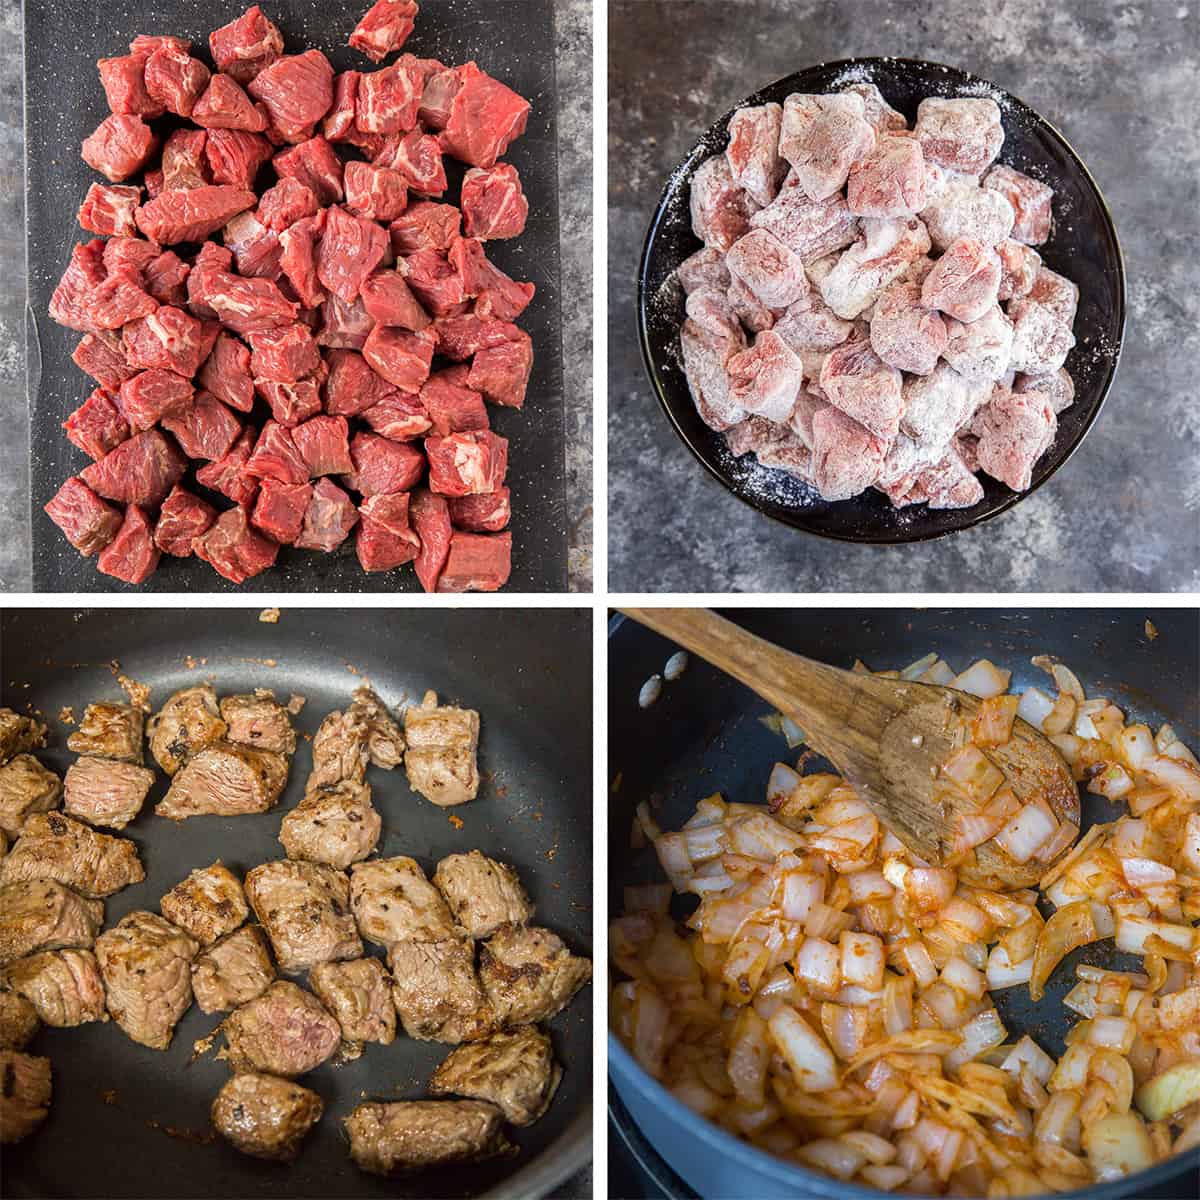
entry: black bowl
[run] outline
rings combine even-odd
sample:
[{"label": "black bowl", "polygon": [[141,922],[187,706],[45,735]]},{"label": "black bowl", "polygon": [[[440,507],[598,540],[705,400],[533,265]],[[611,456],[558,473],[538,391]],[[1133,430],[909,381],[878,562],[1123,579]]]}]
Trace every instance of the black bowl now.
[{"label": "black bowl", "polygon": [[[707,129],[669,178],[648,230],[639,270],[638,291],[639,332],[645,362],[656,393],[676,432],[708,470],[740,499],[768,515],[804,531],[839,540],[883,544],[928,540],[967,528],[1007,510],[1045,482],[1072,455],[1095,420],[1116,374],[1125,325],[1125,276],[1121,250],[1111,214],[1094,179],[1061,134],[1026,104],[986,81],[958,69],[929,62],[890,58],[861,58],[823,64],[786,77],[749,96]],[[691,177],[700,164],[727,146],[727,123],[736,107],[782,101],[792,92],[819,93],[861,80],[874,81],[890,104],[914,121],[918,102],[928,96],[989,96],[1000,105],[1006,138],[998,160],[1046,182],[1055,189],[1053,234],[1038,250],[1047,265],[1080,285],[1080,300],[1074,330],[1078,342],[1065,363],[1077,387],[1074,405],[1060,415],[1055,442],[1035,466],[1029,491],[1020,494],[981,474],[985,498],[969,509],[933,511],[919,504],[896,511],[885,496],[871,489],[850,500],[827,503],[808,485],[783,471],[763,469],[750,455],[735,459],[726,446],[724,436],[709,429],[697,414],[683,373],[678,333],[684,317],[684,296],[672,272],[701,245],[691,230],[689,203]]]}]

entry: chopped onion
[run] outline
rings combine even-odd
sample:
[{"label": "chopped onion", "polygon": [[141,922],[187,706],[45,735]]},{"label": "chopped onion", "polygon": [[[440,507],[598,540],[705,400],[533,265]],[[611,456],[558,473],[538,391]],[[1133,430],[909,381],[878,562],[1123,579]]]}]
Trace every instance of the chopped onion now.
[{"label": "chopped onion", "polygon": [[1023,1035],[1006,1057],[1001,1065],[1002,1069],[1015,1076],[1019,1075],[1023,1069],[1028,1070],[1042,1086],[1048,1083],[1054,1070],[1055,1064],[1053,1059],[1027,1035]]},{"label": "chopped onion", "polygon": [[768,1026],[773,1041],[790,1068],[800,1089],[807,1092],[822,1092],[834,1087],[838,1081],[836,1062],[828,1046],[811,1028],[796,1010],[785,1005],[771,1017]]},{"label": "chopped onion", "polygon": [[994,747],[1003,745],[1010,741],[1019,703],[1018,697],[1009,695],[996,695],[984,700],[973,722],[972,731],[972,740],[975,745],[982,747]]},{"label": "chopped onion", "polygon": [[1149,1166],[1154,1162],[1153,1149],[1144,1124],[1135,1112],[1110,1113],[1083,1131],[1083,1142],[1090,1163],[1098,1179],[1103,1182],[1124,1177]]},{"label": "chopped onion", "polygon": [[806,982],[817,992],[832,995],[840,985],[840,967],[841,957],[838,947],[820,937],[807,937],[801,946],[795,960],[796,976]]},{"label": "chopped onion", "polygon": [[1003,945],[997,945],[992,950],[988,959],[986,973],[989,989],[1001,989],[1026,983],[1032,978],[1033,964],[1033,956],[1017,964],[1012,963]]},{"label": "chopped onion", "polygon": [[1141,724],[1129,725],[1119,736],[1118,743],[1127,763],[1135,770],[1141,770],[1146,762],[1155,756],[1156,749],[1153,737],[1149,728]]},{"label": "chopped onion", "polygon": [[807,1143],[797,1148],[796,1155],[802,1162],[820,1169],[839,1179],[848,1180],[859,1171],[866,1161],[865,1154],[841,1140],[833,1138],[822,1138]]},{"label": "chopped onion", "polygon": [[806,872],[792,871],[785,874],[780,899],[780,907],[782,914],[786,919],[802,923],[806,921],[816,904],[822,901],[825,889],[824,880],[819,876]]},{"label": "chopped onion", "polygon": [[957,784],[965,793],[979,804],[983,804],[1005,783],[1004,773],[974,745],[967,744],[948,758],[941,768],[943,774]]},{"label": "chopped onion", "polygon": [[1007,690],[1011,679],[1011,671],[998,668],[987,659],[981,659],[969,667],[957,677],[953,685],[957,689],[984,699],[999,695]]},{"label": "chopped onion", "polygon": [[931,652],[905,668],[900,673],[900,678],[909,681],[917,680],[938,662],[938,655]]},{"label": "chopped onion", "polygon": [[962,1040],[961,1044],[946,1055],[944,1062],[947,1070],[953,1070],[978,1057],[989,1049],[1003,1043],[1007,1035],[998,1013],[994,1008],[989,1008],[975,1016],[961,1028]]},{"label": "chopped onion", "polygon": [[1057,828],[1056,822],[1043,809],[1032,804],[1026,804],[995,836],[996,843],[1018,863],[1024,864],[1037,855],[1039,849],[1053,837]]},{"label": "chopped onion", "polygon": [[876,990],[882,988],[885,963],[883,945],[879,938],[869,934],[846,931],[841,934],[841,976],[846,983]]},{"label": "chopped onion", "polygon": [[1030,998],[1036,1001],[1042,998],[1045,983],[1062,958],[1079,946],[1098,940],[1092,916],[1090,901],[1079,901],[1059,909],[1048,919],[1041,933],[1033,959],[1033,969],[1030,981]]},{"label": "chopped onion", "polygon": [[1043,721],[1053,708],[1054,703],[1048,695],[1036,687],[1029,687],[1021,694],[1016,715],[1035,728],[1041,730]]},{"label": "chopped onion", "polygon": [[1059,691],[1070,694],[1076,702],[1081,703],[1085,701],[1085,693],[1078,679],[1070,669],[1050,656],[1040,655],[1032,659],[1032,665],[1050,673],[1054,679]]},{"label": "chopped onion", "polygon": [[1194,802],[1200,801],[1200,772],[1188,764],[1177,759],[1161,755],[1147,759],[1140,768],[1154,783],[1169,789],[1182,798]]}]

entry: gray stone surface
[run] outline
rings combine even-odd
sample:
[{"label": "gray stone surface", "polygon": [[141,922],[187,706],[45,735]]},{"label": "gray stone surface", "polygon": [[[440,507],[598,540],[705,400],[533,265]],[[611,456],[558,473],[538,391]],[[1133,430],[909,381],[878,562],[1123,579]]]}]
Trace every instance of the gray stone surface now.
[{"label": "gray stone surface", "polygon": [[[558,52],[561,236],[564,308],[563,352],[566,387],[567,471],[570,588],[574,591],[590,591],[592,584],[592,430],[591,407],[592,344],[590,307],[571,298],[591,296],[592,268],[591,199],[591,0],[555,0]],[[27,412],[25,389],[24,315],[25,297],[23,179],[22,46],[21,6],[18,0],[0,0],[0,416],[5,434],[0,440],[0,591],[27,591],[31,587]]]},{"label": "gray stone surface", "polygon": [[[807,591],[1194,591],[1200,589],[1200,405],[1195,398],[1200,346],[1200,131],[1194,116],[1200,71],[1200,5],[1193,0],[1099,1],[1066,5],[1057,0],[952,0],[920,5],[901,0],[614,0],[609,7],[609,586],[611,590],[788,592]],[[705,127],[755,88],[815,63],[858,55],[891,55],[931,59],[969,69],[1017,95],[1061,129],[1092,171],[1115,214],[1129,276],[1127,335],[1119,374],[1100,419],[1070,462],[1035,494],[988,523],[938,542],[890,548],[848,546],[800,534],[752,511],[710,479],[669,427],[646,380],[636,339],[635,273],[646,226],[667,175]]]}]

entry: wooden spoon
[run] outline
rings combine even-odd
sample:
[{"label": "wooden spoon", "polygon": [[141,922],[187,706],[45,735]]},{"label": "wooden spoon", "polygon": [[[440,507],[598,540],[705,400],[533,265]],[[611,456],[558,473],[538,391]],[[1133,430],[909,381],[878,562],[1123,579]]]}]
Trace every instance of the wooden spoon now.
[{"label": "wooden spoon", "polygon": [[[690,650],[747,686],[801,727],[809,744],[830,761],[881,821],[916,855],[932,865],[943,865],[958,813],[974,811],[965,795],[960,809],[946,798],[952,789],[942,789],[935,801],[934,780],[954,748],[952,737],[962,718],[973,718],[981,703],[978,697],[952,688],[849,672],[785,651],[706,609],[621,609],[627,615]],[[1070,770],[1056,748],[1038,731],[1018,717],[1009,743],[986,750],[1022,802],[1044,797],[1060,821],[1080,825],[1079,793]],[[1032,887],[1051,864],[1035,862],[1019,864],[991,842],[976,848],[976,866],[958,866],[958,876],[971,884],[996,889]]]}]

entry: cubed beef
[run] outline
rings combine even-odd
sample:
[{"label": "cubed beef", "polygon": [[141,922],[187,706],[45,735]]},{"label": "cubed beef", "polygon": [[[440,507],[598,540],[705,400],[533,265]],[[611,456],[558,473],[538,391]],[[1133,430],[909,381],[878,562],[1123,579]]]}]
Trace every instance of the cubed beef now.
[{"label": "cubed beef", "polygon": [[914,132],[927,160],[949,170],[976,176],[995,158],[1004,140],[1000,109],[994,100],[979,98],[946,99],[930,97],[920,101]]},{"label": "cubed beef", "polygon": [[258,478],[244,469],[253,452],[257,434],[253,428],[246,428],[229,452],[222,459],[199,468],[196,474],[197,482],[220,493],[240,505],[248,505],[253,501],[258,489]]},{"label": "cubed beef", "polygon": [[77,219],[83,229],[99,234],[114,236],[136,236],[135,213],[141,199],[141,188],[133,186],[109,186],[93,183],[89,188],[85,199],[78,212]]},{"label": "cubed beef", "polygon": [[407,188],[403,177],[396,171],[366,163],[351,161],[346,164],[345,171],[346,208],[357,216],[387,222],[397,218],[404,210],[407,200]]},{"label": "cubed beef", "polygon": [[211,1105],[211,1125],[240,1152],[257,1158],[275,1162],[293,1163],[299,1155],[304,1138],[323,1115],[324,1103],[319,1095],[290,1081],[266,1074],[255,1072],[232,1076],[225,1084]]},{"label": "cubed beef", "polygon": [[160,907],[163,916],[185,931],[203,946],[208,946],[241,926],[250,912],[239,879],[219,861],[207,867],[196,869],[161,898]]},{"label": "cubed beef", "polygon": [[394,441],[410,441],[422,435],[430,429],[431,422],[419,396],[397,391],[388,394],[380,402],[361,414],[364,420],[373,431]]},{"label": "cubed beef", "polygon": [[229,816],[268,811],[276,803],[286,783],[288,772],[288,759],[283,755],[225,741],[219,741],[207,746],[191,757],[173,777],[167,793],[154,809],[157,814],[177,821],[204,814]]},{"label": "cubed beef", "polygon": [[161,158],[162,182],[162,191],[187,190],[207,185],[213,181],[208,177],[205,151],[209,135],[202,129],[179,128],[173,131],[164,144]]},{"label": "cubed beef", "polygon": [[522,408],[532,368],[533,358],[532,341],[522,330],[519,339],[479,350],[474,356],[468,377],[468,386],[480,392],[491,402],[508,407]]},{"label": "cubed beef", "polygon": [[[536,289],[532,283],[519,283],[494,266],[487,258],[480,240],[460,237],[451,247],[448,260],[462,278],[464,295],[468,298],[476,298],[476,310],[482,316],[489,316],[504,320],[513,320],[523,312],[532,299]],[[797,258],[795,267],[803,274],[803,267]]]},{"label": "cubed beef", "polygon": [[376,373],[402,391],[418,393],[429,375],[436,339],[431,329],[413,333],[393,327],[377,326],[372,329],[363,346],[363,357]]},{"label": "cubed beef", "polygon": [[196,124],[204,124],[194,116],[210,80],[210,71],[204,63],[173,46],[164,45],[157,48],[145,62],[145,87],[150,96],[167,111],[179,116],[196,120]]},{"label": "cubed beef", "polygon": [[132,54],[98,60],[97,66],[101,82],[111,113],[122,115],[137,115],[151,119],[163,114],[163,105],[152,97],[146,88],[145,71],[148,54]]},{"label": "cubed beef", "polygon": [[326,412],[332,415],[354,416],[377,404],[391,389],[387,382],[380,378],[361,355],[351,350],[334,349],[328,353],[329,375],[325,385]]},{"label": "cubed beef", "polygon": [[248,412],[252,409],[254,400],[254,387],[250,368],[251,358],[249,349],[233,335],[223,330],[218,335],[212,351],[200,369],[197,381],[201,387],[238,411]]},{"label": "cubed beef", "polygon": [[92,328],[99,329],[115,329],[151,314],[158,308],[158,303],[144,289],[140,273],[134,267],[122,266],[109,272],[104,281],[91,290],[86,301],[86,316]]},{"label": "cubed beef", "polygon": [[310,187],[323,206],[333,204],[343,199],[343,163],[325,137],[316,136],[274,156],[273,165],[280,178],[291,178]]},{"label": "cubed beef", "polygon": [[286,427],[293,428],[321,411],[320,391],[315,375],[295,383],[260,380],[255,381],[256,390],[269,405],[274,419]]},{"label": "cubed beef", "polygon": [[217,511],[213,506],[176,484],[161,507],[154,535],[155,543],[161,551],[176,557],[186,557],[192,554],[193,539],[204,533],[217,519]]},{"label": "cubed beef", "polygon": [[[326,293],[320,285],[317,275],[317,243],[324,229],[326,218],[323,210],[319,215],[299,219],[279,235],[281,250],[279,265],[295,293],[306,306],[314,307],[326,299]],[[327,318],[322,324],[328,324]]]},{"label": "cubed beef", "polygon": [[283,483],[270,477],[262,480],[251,519],[252,523],[273,540],[282,544],[292,544],[298,539],[311,495],[311,485]]},{"label": "cubed beef", "polygon": [[275,968],[271,960],[266,937],[259,925],[246,925],[221,939],[198,954],[192,965],[192,983],[198,1008],[205,1013],[228,1011],[261,995],[275,978]]},{"label": "cubed beef", "polygon": [[149,429],[166,417],[184,417],[192,406],[194,391],[192,383],[173,371],[154,368],[145,370],[122,385],[120,392],[120,407],[133,432]]},{"label": "cubed beef", "polygon": [[377,63],[389,54],[402,48],[413,29],[418,10],[417,0],[378,0],[359,21],[347,43]]},{"label": "cubed beef", "polygon": [[429,1088],[434,1095],[457,1095],[494,1103],[512,1124],[529,1125],[544,1115],[561,1080],[562,1069],[555,1061],[549,1035],[534,1026],[525,1026],[511,1032],[501,1031],[482,1041],[465,1044],[455,1049],[431,1076]]},{"label": "cubed beef", "polygon": [[143,271],[144,288],[160,305],[181,307],[187,303],[186,281],[191,267],[172,251],[168,250],[154,258]]},{"label": "cubed beef", "polygon": [[458,311],[461,305],[468,299],[461,274],[445,255],[433,251],[419,250],[405,258],[398,268],[405,277],[409,286],[429,312],[438,317],[446,316]]},{"label": "cubed beef", "polygon": [[278,58],[259,72],[248,84],[250,94],[265,105],[274,128],[286,141],[297,143],[311,137],[315,124],[323,118],[332,104],[333,90],[333,70],[325,56],[319,50],[311,49],[302,54]]},{"label": "cubed beef", "polygon": [[449,434],[463,431],[487,429],[489,425],[486,409],[482,395],[467,385],[469,369],[465,364],[432,373],[420,390],[421,405],[427,414],[434,435],[444,437]]},{"label": "cubed beef", "polygon": [[147,124],[137,115],[115,114],[105,119],[91,135],[82,143],[81,156],[86,163],[114,183],[119,183],[143,170],[158,146],[158,138]]},{"label": "cubed beef", "polygon": [[436,137],[417,128],[403,134],[395,133],[384,135],[383,144],[373,159],[375,165],[393,170],[400,175],[411,192],[421,197],[441,197],[448,187],[441,145]]},{"label": "cubed beef", "polygon": [[454,1044],[487,1036],[495,1027],[494,1014],[484,994],[474,968],[472,943],[470,939],[452,934],[440,941],[397,941],[389,946],[388,957],[395,981],[393,998],[406,1035],[417,1040],[435,1040]]},{"label": "cubed beef", "polygon": [[160,369],[172,371],[188,380],[195,376],[201,364],[211,352],[219,330],[218,326],[209,327],[183,310],[170,306],[161,306],[152,314],[127,324],[122,334],[125,357],[129,365],[144,369]]},{"label": "cubed beef", "polygon": [[392,249],[396,255],[408,255],[420,250],[446,251],[460,233],[461,213],[454,205],[437,203],[429,200],[419,200],[410,204],[404,213],[389,224]]},{"label": "cubed beef", "polygon": [[75,731],[67,739],[68,748],[78,754],[141,764],[143,759],[144,715],[141,709],[129,704],[99,702],[88,704]]},{"label": "cubed beef", "polygon": [[[230,1065],[241,1078],[249,1072],[264,1072],[272,1076],[291,1077],[311,1071],[334,1053],[341,1041],[341,1027],[313,995],[291,982],[278,980],[255,999],[235,1010],[225,1021],[223,1027],[227,1043],[226,1055]],[[290,969],[281,956],[280,966]]]},{"label": "cubed beef", "polygon": [[256,382],[263,380],[296,382],[317,369],[321,361],[320,353],[308,327],[299,322],[272,330],[259,331],[249,335],[252,349],[251,370]]},{"label": "cubed beef", "polygon": [[391,996],[391,979],[383,963],[374,958],[363,958],[344,962],[319,964],[310,972],[309,983],[327,1009],[337,1018],[341,1027],[343,1041],[351,1043],[376,1042],[387,1045],[394,1041],[396,1013]]},{"label": "cubed beef", "polygon": [[409,523],[409,493],[401,492],[368,497],[359,508],[360,521],[356,539],[356,553],[363,570],[370,573],[389,570],[413,560],[419,551],[419,540]]},{"label": "cubed beef", "polygon": [[225,245],[234,252],[237,273],[246,277],[271,279],[276,281],[280,278],[282,249],[278,235],[261,224],[251,212],[243,212],[231,220],[225,227],[222,234]]},{"label": "cubed beef", "polygon": [[226,731],[226,725],[220,717],[216,692],[209,683],[183,689],[172,694],[148,723],[149,743],[152,756],[166,774],[173,776],[194,755],[207,746],[220,742]]},{"label": "cubed beef", "polygon": [[507,469],[507,440],[487,430],[475,430],[428,438],[424,444],[430,467],[429,486],[433,492],[450,496],[493,493],[502,485]]},{"label": "cubed beef", "polygon": [[351,886],[344,873],[322,864],[284,860],[264,863],[252,869],[245,878],[246,895],[255,913],[271,940],[280,968],[289,972],[307,969],[321,962],[362,957],[362,946],[351,907]]},{"label": "cubed beef", "polygon": [[424,81],[421,72],[412,65],[412,60],[401,59],[386,68],[362,74],[357,90],[355,125],[360,132],[381,134],[406,132],[415,128]]},{"label": "cubed beef", "polygon": [[510,490],[506,487],[500,487],[495,492],[449,497],[451,521],[454,527],[474,532],[498,532],[507,527],[511,518]]},{"label": "cubed beef", "polygon": [[203,391],[196,393],[192,406],[182,415],[162,418],[161,423],[176,439],[188,457],[194,460],[217,461],[229,453],[242,431],[242,425],[235,416],[220,400],[208,393]]},{"label": "cubed beef", "polygon": [[508,925],[497,931],[480,949],[480,977],[486,993],[501,1023],[512,1026],[547,1020],[567,1006],[579,989],[592,979],[591,960],[572,954],[560,938],[549,930],[531,926]]},{"label": "cubed beef", "polygon": [[425,457],[421,450],[407,443],[394,442],[372,433],[358,432],[353,437],[350,448],[351,457],[355,470],[347,479],[349,485],[365,497],[376,495],[409,491],[420,481],[425,469]]},{"label": "cubed beef", "polygon": [[440,136],[442,148],[457,159],[476,167],[491,168],[514,140],[525,131],[530,109],[529,102],[470,62],[458,68],[459,87],[450,104],[448,120]]},{"label": "cubed beef", "polygon": [[262,132],[267,126],[266,118],[236,81],[226,75],[219,74],[212,76],[206,89],[196,102],[190,118],[201,128],[242,130],[252,132]]},{"label": "cubed beef", "polygon": [[418,115],[422,126],[435,130],[443,130],[449,120],[453,100],[462,85],[462,75],[458,67],[443,67],[433,73],[426,82]]},{"label": "cubed beef", "polygon": [[388,235],[379,225],[355,216],[338,206],[329,209],[325,231],[317,251],[316,270],[321,283],[347,303],[352,303],[358,295],[363,282],[379,265],[389,249]]},{"label": "cubed beef", "polygon": [[324,119],[321,132],[329,142],[339,142],[347,140],[355,135],[355,121],[357,93],[361,76],[360,72],[351,70],[342,72],[335,77],[333,100],[331,109]]},{"label": "cubed beef", "polygon": [[186,460],[173,441],[155,428],[136,434],[122,442],[101,459],[85,468],[80,474],[83,481],[100,496],[123,503],[157,508],[182,476],[187,466]]},{"label": "cubed beef", "polygon": [[130,435],[130,429],[115,395],[102,387],[97,387],[85,402],[68,417],[63,426],[69,441],[97,461]]},{"label": "cubed beef", "polygon": [[105,279],[106,269],[103,258],[106,243],[98,238],[86,243],[76,244],[72,250],[70,260],[51,298],[48,309],[50,317],[59,324],[84,332],[97,332],[98,328],[88,313],[88,303],[92,293]]},{"label": "cubed beef", "polygon": [[64,779],[64,811],[88,824],[121,830],[138,815],[155,780],[154,772],[137,764],[84,755],[69,768]]},{"label": "cubed beef", "polygon": [[165,245],[201,241],[224,226],[237,213],[254,207],[257,201],[255,193],[249,189],[222,185],[206,185],[182,190],[166,191],[137,210],[137,225],[146,237]]},{"label": "cubed beef", "polygon": [[318,339],[319,344],[333,348],[361,350],[369,333],[374,326],[374,321],[367,313],[360,298],[349,306],[335,295],[330,294],[322,304],[320,316],[322,327]]},{"label": "cubed beef", "polygon": [[123,523],[112,541],[101,551],[97,559],[97,567],[99,571],[130,584],[140,584],[157,568],[161,553],[153,541],[153,530],[145,511],[135,503],[126,507]]},{"label": "cubed beef", "polygon": [[295,753],[297,740],[288,710],[276,701],[272,691],[259,688],[254,693],[224,697],[220,703],[221,716],[227,723],[227,740],[282,754],[290,755]]},{"label": "cubed beef", "polygon": [[[258,331],[278,328],[295,323],[300,306],[288,300],[273,281],[266,279],[247,279],[219,270],[205,270],[202,289],[199,296],[216,314],[224,326],[236,333],[246,335]],[[195,268],[189,278],[189,286],[200,272]]]},{"label": "cubed beef", "polygon": [[346,492],[327,478],[320,478],[314,484],[308,507],[305,512],[302,530],[296,542],[298,548],[331,552],[344,541],[358,520],[357,508]]},{"label": "cubed beef", "polygon": [[318,415],[298,425],[292,432],[293,443],[312,478],[332,474],[351,474],[355,468],[350,456],[348,437],[348,423],[344,417],[338,416]]},{"label": "cubed beef", "polygon": [[523,193],[520,177],[515,167],[501,163],[489,169],[473,168],[467,171],[462,184],[461,199],[464,228],[467,237],[484,240],[517,237],[524,231],[529,209],[528,202]]},{"label": "cubed beef", "polygon": [[429,593],[435,592],[448,555],[452,532],[447,499],[424,488],[414,490],[410,503],[410,519],[420,542],[420,550],[413,565],[424,590]]},{"label": "cubed beef", "polygon": [[438,353],[456,362],[462,362],[484,349],[501,345],[509,341],[518,341],[529,336],[513,323],[470,313],[464,313],[459,315],[442,317],[435,321]]},{"label": "cubed beef", "polygon": [[431,323],[431,319],[409,288],[401,274],[393,270],[378,271],[364,281],[361,287],[361,299],[366,310],[378,326],[392,326],[414,331],[424,329]]},{"label": "cubed beef", "polygon": [[193,553],[211,564],[218,573],[235,583],[239,584],[273,565],[278,552],[278,545],[257,533],[250,527],[245,510],[239,506],[227,511],[203,534],[194,540]]},{"label": "cubed beef", "polygon": [[92,556],[104,548],[114,537],[122,522],[122,512],[105,502],[80,478],[74,477],[66,481],[52,499],[43,507],[46,513],[62,531],[70,543],[85,556]]},{"label": "cubed beef", "polygon": [[527,923],[533,915],[534,907],[515,870],[507,864],[487,857],[476,849],[466,853],[451,854],[440,861],[433,877],[434,884],[441,891],[458,923],[469,937],[488,938],[504,925]]},{"label": "cubed beef", "polygon": [[437,588],[438,592],[496,591],[506,583],[510,575],[512,538],[511,533],[479,534],[455,530],[451,537],[447,559],[438,581]]},{"label": "cubed beef", "polygon": [[265,423],[259,435],[252,454],[245,465],[246,472],[260,478],[273,478],[281,482],[295,484],[307,483],[309,478],[308,468],[293,442],[289,430],[277,422],[272,420]]},{"label": "cubed beef", "polygon": [[491,1103],[474,1100],[443,1100],[390,1103],[371,1102],[359,1103],[344,1121],[352,1159],[363,1170],[379,1176],[396,1176],[463,1163],[477,1162],[514,1152],[503,1130],[503,1111]]},{"label": "cubed beef", "polygon": [[279,30],[262,12],[258,5],[253,5],[233,21],[210,33],[209,44],[212,56],[219,70],[231,76],[244,86],[282,54],[283,38]]},{"label": "cubed beef", "polygon": [[125,380],[133,377],[137,370],[126,363],[119,335],[111,331],[88,332],[80,341],[72,355],[72,359],[79,368],[111,392],[116,392]]},{"label": "cubed beef", "polygon": [[266,227],[280,234],[301,219],[317,215],[320,205],[316,195],[308,185],[296,179],[284,177],[272,187],[263,192],[259,200],[257,211],[258,220]]},{"label": "cubed beef", "polygon": [[[14,839],[19,837],[26,821],[34,814],[53,810],[58,806],[62,795],[63,785],[59,777],[31,754],[18,754],[0,766],[0,832]],[[24,942],[25,935],[15,931],[9,937],[17,936]],[[14,921],[16,914],[9,918],[6,911],[6,919]],[[89,936],[85,944],[92,944]]]}]

